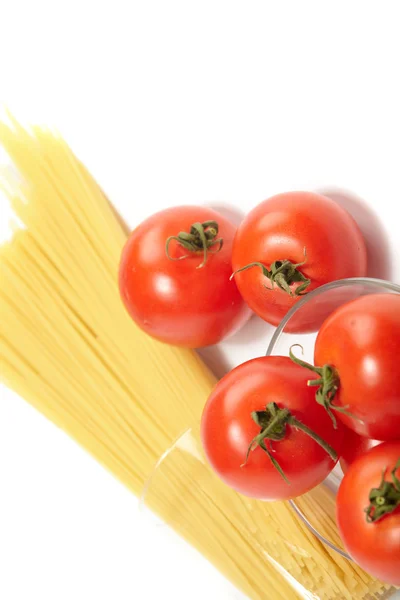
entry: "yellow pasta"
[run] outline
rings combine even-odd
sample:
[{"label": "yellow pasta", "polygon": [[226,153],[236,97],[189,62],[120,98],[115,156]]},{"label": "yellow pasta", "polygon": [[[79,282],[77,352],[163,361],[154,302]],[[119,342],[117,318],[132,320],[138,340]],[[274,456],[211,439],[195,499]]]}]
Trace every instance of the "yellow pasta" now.
[{"label": "yellow pasta", "polygon": [[[2,172],[0,183],[23,226],[0,250],[1,379],[78,442],[139,497],[151,475],[144,497],[147,505],[209,559],[218,569],[252,600],[287,600],[298,598],[353,600],[383,597],[389,590],[325,546],[305,527],[288,504],[254,502],[240,496],[222,484],[202,460],[196,427],[205,401],[216,380],[193,351],[170,347],[149,338],[134,325],[121,304],[117,284],[117,267],[126,232],[95,181],[56,133],[38,127],[27,130],[11,119],[10,124],[0,124],[0,140],[16,169]],[[304,509],[312,510],[322,533],[335,537],[333,498],[322,487],[303,498]],[[194,427],[154,470],[160,456],[190,426]]]}]

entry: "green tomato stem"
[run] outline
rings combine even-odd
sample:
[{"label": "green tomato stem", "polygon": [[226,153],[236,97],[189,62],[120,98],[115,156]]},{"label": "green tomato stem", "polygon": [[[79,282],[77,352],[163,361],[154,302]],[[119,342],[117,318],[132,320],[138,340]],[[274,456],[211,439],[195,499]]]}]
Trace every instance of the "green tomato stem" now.
[{"label": "green tomato stem", "polygon": [[[246,466],[251,452],[260,447],[269,457],[274,466],[290,486],[290,482],[278,462],[273,456],[271,452],[271,442],[277,442],[283,440],[287,434],[287,424],[292,427],[301,431],[310,437],[315,441],[327,452],[335,463],[338,458],[336,451],[315,432],[306,425],[295,418],[287,408],[280,408],[277,404],[272,402],[267,405],[265,410],[261,411],[254,411],[251,415],[252,419],[261,429],[260,433],[252,440],[248,448],[244,464],[241,466]],[[270,449],[266,445],[266,440],[270,441]]]},{"label": "green tomato stem", "polygon": [[[168,259],[176,261],[188,258],[191,254],[186,254],[177,258],[171,257],[169,250],[171,242],[174,240],[190,253],[203,253],[203,260],[197,268],[202,268],[206,264],[209,254],[214,254],[220,251],[223,246],[223,238],[217,238],[219,227],[217,221],[207,221],[202,223],[197,222],[192,225],[189,232],[181,232],[176,236],[170,236],[166,241],[165,251]],[[215,246],[215,250],[210,250]]]},{"label": "green tomato stem", "polygon": [[368,523],[374,523],[383,518],[383,517],[392,513],[400,506],[400,480],[396,475],[396,471],[400,469],[400,456],[394,468],[391,472],[392,481],[390,482],[385,480],[387,469],[383,470],[382,479],[379,488],[373,488],[370,492],[369,497],[370,505],[365,509],[366,515],[366,519]]},{"label": "green tomato stem", "polygon": [[326,364],[321,367],[314,366],[295,356],[292,348],[299,347],[303,350],[302,346],[298,344],[293,344],[289,351],[289,356],[294,363],[315,373],[320,377],[317,379],[312,379],[307,382],[307,386],[313,386],[318,387],[315,398],[318,404],[322,405],[326,410],[332,421],[334,428],[337,429],[337,420],[333,411],[339,412],[355,419],[359,418],[347,411],[347,407],[343,407],[333,404],[336,395],[340,385],[340,379],[337,371],[332,365]]},{"label": "green tomato stem", "polygon": [[[238,273],[254,267],[257,267],[261,269],[264,276],[268,279],[280,289],[293,297],[304,295],[311,282],[298,268],[301,267],[307,262],[307,257],[306,248],[304,248],[304,261],[300,263],[293,263],[287,259],[276,261],[272,263],[269,270],[262,262],[252,262],[238,269],[231,275],[231,280]],[[296,282],[301,283],[293,292],[291,286]],[[273,288],[265,286],[268,290]]]},{"label": "green tomato stem", "polygon": [[291,416],[288,421],[291,426],[305,433],[315,441],[327,452],[334,462],[338,461],[338,456],[335,450],[317,434],[311,429],[303,423],[299,421],[295,418]]}]

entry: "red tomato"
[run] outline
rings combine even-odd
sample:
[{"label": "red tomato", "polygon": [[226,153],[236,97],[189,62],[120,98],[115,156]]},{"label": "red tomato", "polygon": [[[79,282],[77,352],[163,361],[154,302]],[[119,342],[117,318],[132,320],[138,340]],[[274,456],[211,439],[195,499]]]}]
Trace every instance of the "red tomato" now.
[{"label": "red tomato", "polygon": [[[225,483],[244,495],[264,500],[289,499],[303,494],[324,480],[334,466],[337,458],[333,459],[323,448],[290,420],[286,425],[276,426],[272,435],[276,440],[266,438],[264,450],[255,438],[261,433],[265,435],[267,427],[278,407],[277,420],[283,417],[283,410],[312,430],[339,453],[341,448],[343,437],[342,427],[335,431],[327,412],[315,403],[314,393],[307,385],[307,371],[291,362],[287,357],[269,356],[251,360],[239,366],[226,375],[216,386],[205,407],[201,425],[201,436],[206,455],[212,467]],[[288,480],[288,484],[272,462],[271,457],[279,465]],[[247,450],[253,446],[246,461]]]},{"label": "red tomato", "polygon": [[329,365],[334,368],[338,377],[338,391],[334,397],[332,405],[346,410],[356,418],[350,417],[337,411],[333,411],[349,428],[361,435],[378,440],[398,439],[400,434],[400,295],[387,293],[363,296],[339,308],[326,320],[320,330],[315,344],[314,361],[316,366]]},{"label": "red tomato", "polygon": [[[119,281],[121,296],[128,311],[136,323],[150,335],[170,344],[192,347],[199,347],[214,344],[236,331],[248,318],[249,312],[239,293],[235,282],[229,280],[232,271],[231,260],[232,244],[236,229],[234,225],[220,214],[210,208],[190,206],[183,206],[168,209],[151,216],[133,231],[123,251],[120,266]],[[193,224],[215,221],[219,226],[214,245],[209,247],[204,266],[203,248],[193,252],[174,239],[170,240],[168,251],[171,258],[166,257],[166,243],[168,238],[177,236],[181,232],[189,233]],[[220,238],[224,242],[220,248]]]},{"label": "red tomato", "polygon": [[[383,443],[358,458],[350,467],[341,484],[337,498],[337,521],[341,537],[347,551],[360,566],[374,576],[389,584],[400,585],[400,441]],[[383,472],[385,472],[385,481],[391,485],[381,486]],[[373,492],[370,499],[371,491],[381,488],[379,492]],[[398,503],[396,509],[396,497]]]},{"label": "red tomato", "polygon": [[[359,228],[351,216],[342,208],[329,198],[311,192],[293,192],[277,195],[261,203],[250,212],[239,227],[234,242],[232,261],[234,272],[252,263],[262,263],[236,273],[235,278],[242,296],[253,311],[266,321],[277,326],[287,312],[300,298],[299,293],[306,293],[326,283],[343,278],[366,276],[367,263],[366,246]],[[315,306],[307,313],[307,307],[291,319],[287,327],[289,331],[314,331],[329,313],[329,306]],[[277,276],[265,276],[280,267],[283,271]],[[290,293],[280,288],[281,283],[285,287],[285,279]],[[298,269],[293,273],[296,264]]]},{"label": "red tomato", "polygon": [[340,464],[343,472],[346,473],[350,465],[357,458],[369,450],[382,442],[365,437],[359,435],[350,429],[345,428],[344,439],[341,458],[340,459]]}]

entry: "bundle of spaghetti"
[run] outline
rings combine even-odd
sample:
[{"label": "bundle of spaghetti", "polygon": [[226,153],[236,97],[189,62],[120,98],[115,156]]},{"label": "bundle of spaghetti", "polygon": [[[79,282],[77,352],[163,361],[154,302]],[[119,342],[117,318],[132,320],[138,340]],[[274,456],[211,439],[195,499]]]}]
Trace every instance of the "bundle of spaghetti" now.
[{"label": "bundle of spaghetti", "polygon": [[[126,232],[98,185],[57,133],[38,127],[26,129],[10,118],[9,123],[0,123],[0,140],[14,167],[2,170],[0,184],[22,225],[0,251],[1,379],[74,439],[136,494],[140,495],[160,456],[187,427],[199,421],[204,403],[216,381],[195,352],[166,346],[150,338],[136,327],[127,315],[119,298],[117,276],[120,254],[126,239]],[[298,597],[362,600],[374,589],[378,598],[382,586],[353,566],[330,554],[298,519],[287,504],[250,502],[221,484],[203,461],[192,453],[177,451],[159,467],[145,501],[165,522],[169,523],[214,564],[252,600],[287,600]],[[311,494],[308,500],[318,506],[319,500]],[[155,481],[161,479],[164,485],[159,489]]]},{"label": "bundle of spaghetti", "polygon": [[[162,513],[169,516],[169,523],[184,536],[193,513],[197,514],[205,504],[212,513],[220,507],[223,511],[223,515],[244,540],[291,582],[299,595],[305,598],[337,599],[350,600],[361,598],[381,598],[392,592],[389,587],[371,577],[354,563],[319,541],[311,531],[304,526],[289,503],[284,502],[264,503],[236,495],[233,502],[232,492],[211,472],[202,455],[198,429],[194,427],[182,437],[159,463],[151,476],[144,495],[144,501],[151,509],[157,509],[161,504],[165,507]],[[296,501],[306,514],[314,518],[316,510],[320,511],[315,523],[319,532],[329,540],[341,548],[335,523],[335,496],[328,487],[322,485]],[[268,583],[261,598],[274,598]],[[247,570],[245,556],[241,562],[241,567]],[[216,536],[214,524],[210,534],[211,539]]]}]

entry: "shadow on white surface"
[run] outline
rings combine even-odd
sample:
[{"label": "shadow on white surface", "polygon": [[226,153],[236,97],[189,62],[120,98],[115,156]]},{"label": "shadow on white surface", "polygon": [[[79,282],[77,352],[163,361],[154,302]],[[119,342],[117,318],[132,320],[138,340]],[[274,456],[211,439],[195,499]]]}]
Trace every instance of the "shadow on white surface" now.
[{"label": "shadow on white surface", "polygon": [[273,326],[265,322],[254,314],[245,325],[235,334],[219,345],[197,349],[198,354],[218,379],[222,377],[238,364],[246,360],[265,354],[265,353],[274,330]]},{"label": "shadow on white surface", "polygon": [[219,203],[214,203],[205,205],[222,214],[226,218],[231,221],[234,225],[239,226],[243,220],[245,216],[244,211],[238,209],[228,204],[228,203],[221,202]]},{"label": "shadow on white surface", "polygon": [[276,328],[256,315],[254,313],[245,325],[236,333],[225,341],[227,347],[231,345],[253,345],[261,341],[265,340],[265,350],[266,350],[270,339],[275,329]]},{"label": "shadow on white surface", "polygon": [[353,194],[343,190],[332,188],[317,190],[333,200],[350,213],[358,224],[362,232],[366,242],[368,257],[368,277],[373,277],[382,279],[391,280],[392,274],[392,268],[387,233],[375,211],[361,199]]},{"label": "shadow on white surface", "polygon": [[226,356],[219,346],[213,345],[215,346],[211,346],[199,349],[197,351],[199,355],[211,371],[216,377],[218,379],[222,378],[227,372],[231,370],[231,366]]}]

